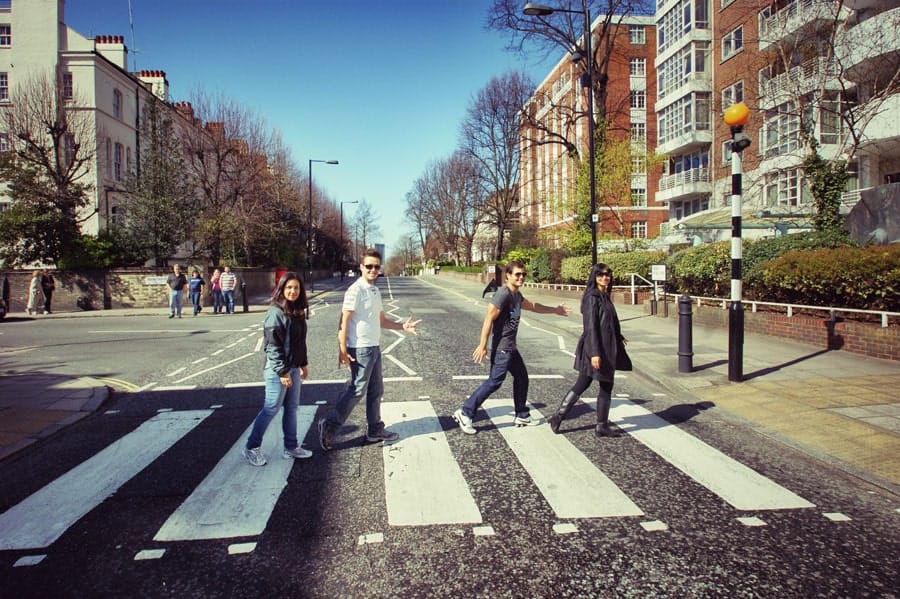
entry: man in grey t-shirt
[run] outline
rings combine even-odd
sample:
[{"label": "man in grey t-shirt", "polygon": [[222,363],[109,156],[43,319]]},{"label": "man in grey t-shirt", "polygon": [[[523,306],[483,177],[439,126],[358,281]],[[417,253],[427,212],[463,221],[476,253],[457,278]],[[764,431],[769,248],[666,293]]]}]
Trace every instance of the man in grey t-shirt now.
[{"label": "man in grey t-shirt", "polygon": [[487,354],[488,335],[492,333],[490,361],[491,367],[488,379],[477,388],[453,415],[465,434],[478,433],[471,421],[478,409],[491,393],[500,388],[508,371],[513,377],[513,389],[515,412],[515,426],[524,426],[538,424],[531,419],[527,405],[528,375],[524,362],[517,348],[517,333],[522,309],[543,313],[550,313],[568,316],[571,310],[564,305],[551,307],[529,301],[519,292],[526,275],[524,265],[518,261],[510,261],[504,269],[506,284],[495,292],[484,319],[481,331],[480,343],[473,352],[473,360],[480,364]]}]

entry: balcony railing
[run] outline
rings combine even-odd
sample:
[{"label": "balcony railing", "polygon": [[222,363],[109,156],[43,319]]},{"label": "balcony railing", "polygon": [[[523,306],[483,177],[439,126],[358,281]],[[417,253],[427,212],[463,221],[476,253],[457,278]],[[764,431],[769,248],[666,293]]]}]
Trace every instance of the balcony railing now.
[{"label": "balcony railing", "polygon": [[788,33],[793,31],[810,22],[824,18],[832,13],[832,8],[835,3],[831,0],[793,0],[766,18],[760,18],[759,27],[760,47],[767,46]]},{"label": "balcony railing", "polygon": [[710,174],[708,168],[697,168],[666,176],[660,177],[659,188],[660,191],[665,191],[692,183],[710,183]]},{"label": "balcony railing", "polygon": [[783,94],[794,96],[806,93],[821,86],[823,77],[831,78],[836,77],[836,65],[830,62],[823,57],[818,57],[806,61],[792,68],[788,71],[780,74],[760,83],[759,94],[769,100],[772,100]]}]

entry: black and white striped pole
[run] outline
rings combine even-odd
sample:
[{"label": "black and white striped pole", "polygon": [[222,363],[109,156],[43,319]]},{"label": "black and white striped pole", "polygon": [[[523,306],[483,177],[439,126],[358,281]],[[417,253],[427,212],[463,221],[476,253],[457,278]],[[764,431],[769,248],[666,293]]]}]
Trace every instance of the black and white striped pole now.
[{"label": "black and white striped pole", "polygon": [[730,127],[732,135],[731,151],[732,177],[732,194],[731,271],[731,300],[729,308],[729,334],[728,379],[733,382],[743,381],[743,355],[744,323],[742,301],[742,221],[742,151],[751,145],[751,139],[742,131],[749,118],[749,110],[744,103],[737,103],[729,107],[724,114],[725,123]]}]

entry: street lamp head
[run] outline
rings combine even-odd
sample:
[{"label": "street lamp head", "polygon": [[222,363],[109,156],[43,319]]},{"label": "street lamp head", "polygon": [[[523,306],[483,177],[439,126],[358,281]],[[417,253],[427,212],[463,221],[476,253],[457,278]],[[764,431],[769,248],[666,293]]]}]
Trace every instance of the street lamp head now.
[{"label": "street lamp head", "polygon": [[743,102],[733,104],[725,110],[723,117],[726,124],[732,127],[745,125],[749,119],[749,109]]},{"label": "street lamp head", "polygon": [[547,16],[553,14],[554,9],[548,6],[531,2],[527,2],[523,8],[523,13],[529,16]]},{"label": "street lamp head", "polygon": [[339,161],[337,160],[328,160],[324,162],[327,164],[331,164],[335,165],[339,164]]}]

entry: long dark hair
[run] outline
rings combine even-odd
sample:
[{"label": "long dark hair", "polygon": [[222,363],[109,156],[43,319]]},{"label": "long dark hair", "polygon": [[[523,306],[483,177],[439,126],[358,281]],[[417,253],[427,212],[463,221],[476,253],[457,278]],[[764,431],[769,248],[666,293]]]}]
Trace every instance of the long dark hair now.
[{"label": "long dark hair", "polygon": [[586,282],[586,286],[583,297],[585,297],[591,294],[595,290],[599,291],[597,286],[596,279],[599,273],[609,271],[611,275],[610,282],[610,286],[612,286],[612,270],[606,263],[596,263],[592,267],[588,278]]},{"label": "long dark hair", "polygon": [[[298,318],[305,318],[306,311],[308,303],[304,285],[301,279],[295,272],[290,271],[283,274],[273,294],[271,303],[282,308],[285,314],[291,317]],[[292,280],[297,280],[300,286],[300,294],[297,300],[293,302],[286,299],[284,293],[284,289],[287,283]]]}]

